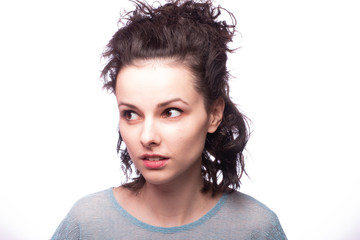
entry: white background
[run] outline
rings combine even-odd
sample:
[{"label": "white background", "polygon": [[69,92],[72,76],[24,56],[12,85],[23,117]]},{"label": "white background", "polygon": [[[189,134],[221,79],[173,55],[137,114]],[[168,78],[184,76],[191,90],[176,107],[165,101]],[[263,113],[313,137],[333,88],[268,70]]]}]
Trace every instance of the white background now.
[{"label": "white background", "polygon": [[[248,146],[247,166],[250,179],[244,179],[242,190],[263,202],[276,212],[289,239],[360,239],[360,229],[359,152],[360,116],[359,112],[360,50],[360,10],[355,0],[309,0],[295,1],[277,0],[237,1],[217,1],[236,15],[242,38],[235,39],[235,46],[243,47],[230,57],[229,67],[235,77],[231,82],[233,99],[253,122],[253,133]],[[99,75],[102,64],[100,58],[103,48],[116,30],[120,8],[132,5],[125,1],[38,1],[18,0],[0,2],[0,235],[0,239],[25,240],[48,239],[76,200],[87,194],[121,184],[122,174],[116,151],[118,115],[114,96],[101,90]]]}]

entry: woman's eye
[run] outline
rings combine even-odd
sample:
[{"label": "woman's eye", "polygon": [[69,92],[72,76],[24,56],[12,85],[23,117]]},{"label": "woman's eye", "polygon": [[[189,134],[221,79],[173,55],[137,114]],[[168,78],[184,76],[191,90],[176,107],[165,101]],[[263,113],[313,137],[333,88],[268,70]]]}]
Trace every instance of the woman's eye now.
[{"label": "woman's eye", "polygon": [[170,109],[166,109],[164,113],[164,117],[169,118],[174,118],[180,116],[183,111],[179,109],[173,108],[168,108]]},{"label": "woman's eye", "polygon": [[125,111],[123,112],[123,116],[126,120],[130,121],[137,120],[139,119],[139,115],[136,113],[132,111]]}]

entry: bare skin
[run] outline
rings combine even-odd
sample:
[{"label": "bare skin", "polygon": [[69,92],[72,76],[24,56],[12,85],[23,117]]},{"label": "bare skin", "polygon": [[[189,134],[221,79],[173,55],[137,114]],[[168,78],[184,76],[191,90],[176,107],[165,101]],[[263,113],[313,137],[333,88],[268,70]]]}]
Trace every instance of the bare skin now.
[{"label": "bare skin", "polygon": [[[196,187],[191,187],[185,190],[185,185],[174,191],[168,189],[174,189],[173,187],[166,189],[162,187],[158,187],[145,184],[145,185],[140,191],[136,193],[122,187],[121,186],[113,189],[115,197],[122,207],[133,216],[139,220],[148,224],[160,227],[173,227],[188,224],[197,220],[203,216],[214,207],[221,197],[221,194],[216,194],[213,198],[210,192],[205,194],[201,193],[200,189]],[[193,189],[190,188],[197,188],[197,190]]]},{"label": "bare skin", "polygon": [[194,87],[195,76],[183,65],[175,62],[170,59],[166,60],[145,60],[123,68],[119,73],[117,79],[116,94],[120,115],[119,125],[121,134],[134,165],[139,170],[146,180],[145,184],[138,192],[133,192],[120,186],[113,190],[116,199],[123,208],[133,216],[139,220],[154,226],[167,227],[179,226],[193,222],[199,219],[215,206],[222,194],[202,193],[203,181],[201,174],[201,159],[207,134],[216,131],[221,121],[224,108],[223,100],[217,101],[208,112],[205,108],[204,98]]}]

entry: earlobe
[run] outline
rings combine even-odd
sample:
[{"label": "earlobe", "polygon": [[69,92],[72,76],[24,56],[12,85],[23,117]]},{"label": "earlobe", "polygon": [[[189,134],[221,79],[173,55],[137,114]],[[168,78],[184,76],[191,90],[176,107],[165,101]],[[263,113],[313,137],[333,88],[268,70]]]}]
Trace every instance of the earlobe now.
[{"label": "earlobe", "polygon": [[210,120],[209,124],[208,133],[213,133],[216,131],[222,120],[225,106],[225,103],[223,98],[218,98],[214,103],[211,108],[210,116],[209,120]]}]

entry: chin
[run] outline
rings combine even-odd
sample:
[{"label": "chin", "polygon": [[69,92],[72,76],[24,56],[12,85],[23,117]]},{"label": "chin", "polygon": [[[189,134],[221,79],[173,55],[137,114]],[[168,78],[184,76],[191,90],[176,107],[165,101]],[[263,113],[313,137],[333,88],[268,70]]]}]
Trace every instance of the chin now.
[{"label": "chin", "polygon": [[144,176],[145,179],[147,184],[156,185],[163,185],[171,182],[172,181],[168,178],[156,177],[148,177]]},{"label": "chin", "polygon": [[175,177],[170,175],[161,173],[156,171],[149,173],[142,174],[145,179],[147,184],[156,185],[164,185],[169,184],[174,181]]}]

